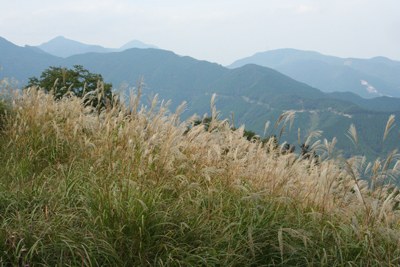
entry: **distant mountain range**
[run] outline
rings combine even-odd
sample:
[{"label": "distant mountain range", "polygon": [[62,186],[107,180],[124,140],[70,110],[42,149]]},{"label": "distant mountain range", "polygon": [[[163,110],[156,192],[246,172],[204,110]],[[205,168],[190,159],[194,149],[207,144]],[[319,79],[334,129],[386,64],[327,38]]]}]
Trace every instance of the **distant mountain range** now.
[{"label": "distant mountain range", "polygon": [[132,48],[139,48],[143,49],[148,48],[153,48],[158,49],[158,47],[151,45],[146,44],[138,40],[133,40],[127,43],[121,47],[116,49],[112,48],[105,48],[101,46],[97,45],[88,45],[83,43],[68,39],[62,36],[59,36],[51,40],[36,47],[43,51],[55,56],[66,58],[67,57],[78,54],[83,54],[92,52],[103,53],[116,52],[120,52]]},{"label": "distant mountain range", "polygon": [[[134,87],[143,76],[146,84],[144,103],[150,94],[158,94],[160,99],[173,100],[169,109],[173,110],[184,101],[187,101],[187,110],[182,116],[182,120],[195,113],[201,116],[205,113],[210,113],[210,100],[213,93],[217,94],[216,108],[221,111],[221,118],[228,118],[232,110],[234,114],[236,127],[245,124],[247,129],[252,130],[262,136],[265,124],[269,120],[273,123],[284,111],[293,110],[297,113],[290,132],[288,127],[284,130],[285,134],[281,141],[285,140],[294,144],[297,140],[297,129],[300,128],[303,142],[306,134],[314,130],[324,130],[323,137],[331,141],[333,137],[339,138],[338,147],[344,150],[346,156],[356,153],[362,153],[371,159],[381,153],[383,132],[388,118],[392,113],[400,116],[400,98],[380,97],[369,99],[364,99],[352,93],[336,93],[328,94],[306,84],[297,81],[273,69],[252,64],[233,69],[226,68],[218,64],[198,60],[185,56],[179,56],[172,52],[159,49],[142,49],[134,48],[112,53],[93,53],[78,54],[65,58],[57,57],[37,50],[31,47],[19,47],[0,37],[0,64],[3,68],[0,72],[0,79],[7,76],[26,82],[29,77],[39,76],[42,71],[50,66],[64,66],[69,68],[77,64],[82,65],[91,72],[102,74],[106,82],[112,82],[116,89],[124,83]],[[354,147],[349,139],[345,136],[352,122],[358,131],[358,151]],[[393,148],[397,146],[398,126],[390,132],[385,142],[385,147]]]},{"label": "distant mountain range", "polygon": [[320,89],[325,92],[351,92],[359,95],[365,98],[373,98],[379,96],[387,96],[400,97],[400,61],[396,61],[383,57],[377,57],[370,59],[344,58],[323,55],[316,52],[291,49],[279,49],[265,52],[261,52],[249,57],[238,60],[227,67],[230,68],[237,68],[247,64],[255,64],[275,69],[284,74],[294,79]]}]

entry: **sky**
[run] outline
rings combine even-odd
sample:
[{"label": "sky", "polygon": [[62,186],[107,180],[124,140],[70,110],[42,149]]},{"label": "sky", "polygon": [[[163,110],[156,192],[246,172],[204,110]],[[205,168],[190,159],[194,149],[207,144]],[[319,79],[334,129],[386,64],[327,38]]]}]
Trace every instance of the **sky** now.
[{"label": "sky", "polygon": [[149,0],[144,1],[126,0],[0,0],[0,36],[17,45],[38,45],[60,36],[87,44],[95,44],[111,48],[117,48],[134,39],[180,54],[225,65],[229,65],[236,60],[264,51],[285,48],[291,48],[315,51],[328,55],[344,57],[370,58],[376,56],[383,56],[400,61],[400,0],[306,0],[248,0],[244,1],[234,0]]}]

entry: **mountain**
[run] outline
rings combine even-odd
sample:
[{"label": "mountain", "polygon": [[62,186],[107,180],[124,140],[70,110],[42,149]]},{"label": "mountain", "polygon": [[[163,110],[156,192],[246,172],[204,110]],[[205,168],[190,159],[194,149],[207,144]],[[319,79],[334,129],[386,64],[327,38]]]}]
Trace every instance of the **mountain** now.
[{"label": "mountain", "polygon": [[[284,135],[280,141],[295,143],[298,139],[298,128],[304,143],[307,134],[314,130],[323,130],[323,138],[330,140],[334,137],[338,138],[338,148],[345,150],[346,157],[359,152],[372,159],[382,153],[382,138],[387,119],[392,114],[400,116],[400,111],[376,111],[360,107],[347,99],[325,93],[304,83],[299,82],[273,69],[252,64],[233,69],[229,69],[217,64],[188,57],[182,57],[172,52],[158,49],[143,49],[133,48],[121,52],[107,53],[90,53],[74,55],[64,59],[37,52],[29,48],[16,46],[2,39],[0,43],[0,66],[5,67],[0,72],[0,80],[6,71],[13,71],[15,78],[38,76],[41,71],[50,66],[64,66],[69,68],[77,64],[82,65],[91,72],[101,74],[106,82],[112,82],[115,88],[126,82],[129,86],[135,86],[143,76],[145,81],[143,103],[147,104],[148,97],[152,94],[158,94],[160,99],[172,100],[170,107],[172,111],[185,100],[188,108],[182,115],[182,120],[195,113],[202,115],[210,112],[210,100],[213,93],[217,94],[216,108],[221,111],[221,118],[228,118],[232,110],[234,114],[236,128],[245,123],[246,128],[262,135],[266,121],[275,122],[282,113],[289,110],[295,110],[295,118],[292,127],[287,126],[283,131]],[[385,141],[384,149],[398,147],[396,140],[400,127],[396,126],[389,134]],[[355,124],[358,132],[358,148],[356,149],[346,135],[351,124]],[[273,131],[269,130],[266,134],[280,133],[280,128]],[[363,102],[352,95],[353,99]],[[392,105],[395,109],[399,102]],[[389,98],[395,102],[398,98]]]},{"label": "mountain", "polygon": [[400,97],[400,61],[396,61],[382,57],[378,57],[370,59],[344,58],[323,55],[316,52],[291,49],[279,49],[270,51],[258,53],[250,57],[238,60],[227,67],[230,68],[236,68],[250,63],[272,68],[292,78],[320,89],[325,92],[345,92],[347,91],[355,93],[365,98],[371,98],[379,96],[389,96]]},{"label": "mountain", "polygon": [[145,49],[149,48],[160,49],[157,46],[146,44],[138,40],[132,40],[119,48],[118,51],[123,51],[127,49],[134,48],[138,48]]},{"label": "mountain", "polygon": [[[104,54],[90,53],[72,56],[64,60],[64,66],[71,67],[75,64],[79,64],[84,66],[92,72],[101,74],[106,81],[111,82],[117,87],[124,83],[130,86],[136,86],[142,77],[146,84],[146,88],[150,88],[152,92],[159,94],[159,99],[172,99],[172,110],[185,101],[192,103],[199,95],[203,95],[209,91],[205,90],[210,86],[210,82],[214,81],[227,74],[229,70],[218,64],[205,61],[200,61],[187,56],[181,57],[172,52],[158,49],[143,49],[133,48],[117,53],[108,53]],[[143,93],[149,95],[151,91],[147,89]]]},{"label": "mountain", "polygon": [[31,49],[33,51],[37,53],[45,54],[52,55],[35,46],[33,46],[25,45],[25,48]]},{"label": "mountain", "polygon": [[335,98],[349,101],[354,103],[363,108],[368,109],[379,111],[396,111],[400,110],[400,103],[399,98],[389,97],[386,96],[373,98],[371,99],[365,99],[356,94],[349,92],[335,92],[327,94],[334,98]]},{"label": "mountain", "polygon": [[51,40],[36,47],[43,51],[56,56],[65,58],[74,55],[79,54],[83,54],[92,52],[101,53],[117,52],[132,48],[158,48],[155,46],[146,44],[140,41],[136,40],[131,41],[124,45],[119,49],[111,48],[105,48],[101,46],[97,45],[88,45],[83,43],[68,39],[62,36],[59,36]]},{"label": "mountain", "polygon": [[46,52],[56,56],[65,58],[77,54],[82,54],[90,52],[94,52],[103,53],[112,52],[115,50],[106,48],[96,45],[89,45],[85,44],[72,40],[66,38],[62,36],[59,36],[51,40],[38,46],[42,50]]},{"label": "mountain", "polygon": [[61,58],[48,54],[34,47],[21,47],[13,44],[0,36],[0,65],[3,68],[0,72],[0,79],[1,81],[4,77],[13,78],[13,77],[20,82],[27,84],[29,78],[33,76],[39,77],[42,71],[50,66],[56,66],[61,64]]}]

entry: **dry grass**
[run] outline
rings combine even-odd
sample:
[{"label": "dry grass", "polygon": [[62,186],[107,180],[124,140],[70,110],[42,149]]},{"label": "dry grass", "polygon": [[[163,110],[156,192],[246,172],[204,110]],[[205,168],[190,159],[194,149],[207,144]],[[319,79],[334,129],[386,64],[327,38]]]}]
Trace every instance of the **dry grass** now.
[{"label": "dry grass", "polygon": [[[6,98],[10,110],[1,134],[0,195],[0,264],[7,266],[78,266],[279,266],[399,266],[400,246],[398,191],[386,181],[398,178],[400,165],[389,168],[399,158],[395,150],[386,160],[380,159],[368,165],[363,157],[343,158],[334,149],[335,140],[318,142],[313,145],[321,154],[319,163],[298,158],[295,154],[282,154],[282,148],[274,150],[272,142],[265,146],[257,140],[250,142],[243,136],[243,128],[232,131],[228,121],[217,121],[218,113],[212,104],[213,119],[207,132],[202,124],[185,133],[196,117],[180,122],[179,115],[183,106],[174,113],[168,113],[168,103],[158,102],[155,97],[148,108],[140,104],[140,84],[137,95],[131,94],[128,106],[120,105],[116,102],[100,112],[89,106],[84,107],[83,100],[70,95],[56,101],[53,96],[35,88],[24,91],[22,95],[9,93]],[[289,112],[279,119],[293,122]],[[355,127],[349,131],[357,143]],[[386,133],[394,119],[390,117]]]}]

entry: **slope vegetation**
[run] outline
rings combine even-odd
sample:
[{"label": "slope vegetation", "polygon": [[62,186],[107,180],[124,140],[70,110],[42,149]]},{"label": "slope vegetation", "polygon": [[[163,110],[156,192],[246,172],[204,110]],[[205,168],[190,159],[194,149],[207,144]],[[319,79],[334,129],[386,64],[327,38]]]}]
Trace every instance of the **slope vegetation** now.
[{"label": "slope vegetation", "polygon": [[[116,105],[99,113],[84,105],[84,100],[69,95],[56,102],[53,96],[31,87],[21,95],[7,95],[4,108],[8,109],[0,135],[0,261],[7,266],[281,266],[357,266],[391,266],[400,264],[398,190],[382,182],[399,174],[398,163],[394,169],[389,169],[390,161],[399,155],[394,154],[386,161],[377,160],[372,167],[364,168],[363,158],[357,157],[346,160],[337,154],[332,143],[326,142],[320,148],[323,153],[318,161],[311,161],[261,143],[257,140],[249,141],[243,136],[243,128],[233,131],[228,123],[215,120],[217,113],[213,107],[212,120],[207,132],[202,124],[187,130],[194,118],[179,123],[179,110],[173,114],[155,102],[147,109],[141,106],[137,95],[133,94],[128,103],[132,109]],[[370,184],[362,180],[362,176],[369,177]]]}]

